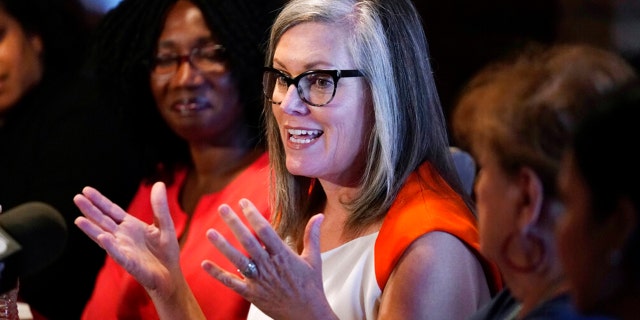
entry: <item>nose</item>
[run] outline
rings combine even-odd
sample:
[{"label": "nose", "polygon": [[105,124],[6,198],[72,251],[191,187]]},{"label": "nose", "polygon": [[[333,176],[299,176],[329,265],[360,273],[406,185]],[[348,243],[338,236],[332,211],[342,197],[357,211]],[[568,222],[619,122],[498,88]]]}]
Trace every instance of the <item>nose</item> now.
[{"label": "nose", "polygon": [[189,59],[181,59],[180,63],[177,65],[177,69],[174,74],[172,78],[173,82],[177,85],[187,86],[192,85],[196,85],[201,84],[204,80],[202,73],[193,65]]},{"label": "nose", "polygon": [[304,115],[309,113],[309,108],[300,97],[298,92],[298,88],[292,83],[288,88],[286,93],[282,101],[279,106],[285,113],[290,114],[297,114]]}]

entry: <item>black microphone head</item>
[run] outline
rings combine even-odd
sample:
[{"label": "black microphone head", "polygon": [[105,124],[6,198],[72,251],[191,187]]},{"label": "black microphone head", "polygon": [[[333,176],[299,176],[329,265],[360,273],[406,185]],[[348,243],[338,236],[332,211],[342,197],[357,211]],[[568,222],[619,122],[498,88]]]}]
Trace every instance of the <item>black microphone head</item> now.
[{"label": "black microphone head", "polygon": [[16,245],[12,240],[17,241],[18,249],[14,251],[0,252],[0,262],[4,263],[4,268],[0,273],[0,293],[5,292],[13,287],[19,277],[30,275],[42,270],[58,258],[62,253],[66,245],[67,237],[67,226],[65,220],[58,211],[51,206],[42,202],[29,202],[0,213],[0,229],[10,236],[9,247]]}]

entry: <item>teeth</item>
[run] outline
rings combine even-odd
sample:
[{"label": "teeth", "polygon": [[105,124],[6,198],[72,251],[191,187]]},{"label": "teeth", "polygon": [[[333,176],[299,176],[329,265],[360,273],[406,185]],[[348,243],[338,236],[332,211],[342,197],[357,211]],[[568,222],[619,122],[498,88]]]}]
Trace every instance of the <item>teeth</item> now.
[{"label": "teeth", "polygon": [[289,129],[288,132],[289,134],[294,135],[311,135],[316,136],[320,134],[322,132],[319,130],[309,130],[293,129]]},{"label": "teeth", "polygon": [[296,139],[296,138],[292,136],[288,139],[292,142],[300,144],[307,144],[311,142],[313,140],[311,139]]},{"label": "teeth", "polygon": [[174,110],[178,111],[179,113],[184,115],[189,114],[192,112],[201,110],[206,108],[206,104],[199,102],[195,100],[184,100],[174,105]]},{"label": "teeth", "polygon": [[305,144],[309,143],[322,134],[322,130],[310,130],[292,129],[288,129],[288,133],[290,134],[289,140],[292,142],[301,144]]}]

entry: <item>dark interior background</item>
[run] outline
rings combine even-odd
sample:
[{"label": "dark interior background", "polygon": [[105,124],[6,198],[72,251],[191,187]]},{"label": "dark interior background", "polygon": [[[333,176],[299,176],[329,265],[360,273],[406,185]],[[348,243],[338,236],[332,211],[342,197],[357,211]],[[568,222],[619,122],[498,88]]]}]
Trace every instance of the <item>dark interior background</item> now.
[{"label": "dark interior background", "polygon": [[471,75],[488,62],[500,57],[530,41],[548,43],[583,42],[606,48],[618,52],[635,66],[636,70],[640,70],[640,0],[481,0],[413,0],[421,14],[429,43],[431,56],[437,85],[444,110],[448,118],[458,92]]},{"label": "dark interior background", "polygon": [[[545,43],[584,42],[603,47],[618,52],[635,66],[636,70],[640,70],[640,0],[413,0],[422,17],[429,44],[436,82],[445,114],[448,119],[457,94],[465,82],[480,68],[487,63],[504,55],[530,41]],[[104,12],[120,0],[75,0],[85,6],[89,23],[94,24]]]}]

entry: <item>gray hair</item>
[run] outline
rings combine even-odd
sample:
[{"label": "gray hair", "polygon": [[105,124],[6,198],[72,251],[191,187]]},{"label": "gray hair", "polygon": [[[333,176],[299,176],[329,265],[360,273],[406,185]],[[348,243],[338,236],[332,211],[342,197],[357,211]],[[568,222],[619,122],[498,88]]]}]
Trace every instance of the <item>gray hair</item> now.
[{"label": "gray hair", "polygon": [[[348,30],[349,39],[344,39],[356,68],[364,72],[368,87],[369,99],[375,115],[375,122],[366,150],[369,155],[360,184],[361,190],[358,196],[344,204],[352,213],[347,222],[347,234],[353,236],[366,227],[383,219],[409,174],[425,161],[429,161],[444,178],[447,183],[464,197],[448,148],[449,144],[445,120],[436,89],[428,54],[428,47],[420,16],[410,0],[294,0],[287,3],[272,27],[267,53],[266,65],[271,65],[277,43],[286,31],[296,25],[307,22],[317,22],[340,25],[343,29]],[[316,179],[291,175],[286,169],[284,149],[271,108],[271,103],[267,101],[265,107],[268,141],[271,164],[274,170],[272,200],[275,225],[280,235],[291,239],[295,244],[300,245],[306,221],[315,213],[310,210],[316,205],[324,201],[326,195],[313,186]]]}]

